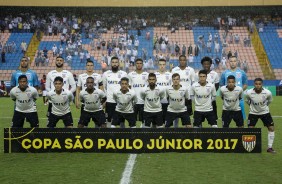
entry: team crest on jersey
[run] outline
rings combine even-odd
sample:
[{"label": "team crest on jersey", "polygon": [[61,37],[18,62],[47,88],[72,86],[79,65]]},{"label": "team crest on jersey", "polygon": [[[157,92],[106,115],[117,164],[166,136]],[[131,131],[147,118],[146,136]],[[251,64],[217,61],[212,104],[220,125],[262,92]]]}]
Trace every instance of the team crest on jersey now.
[{"label": "team crest on jersey", "polygon": [[31,76],[28,72],[26,75],[28,80],[31,80]]},{"label": "team crest on jersey", "polygon": [[184,95],[184,93],[182,92],[180,92],[180,96],[183,97]]},{"label": "team crest on jersey", "polygon": [[186,71],[186,75],[188,76],[189,75],[189,71]]},{"label": "team crest on jersey", "polygon": [[63,100],[66,101],[67,100],[67,96],[63,96]]},{"label": "team crest on jersey", "polygon": [[142,80],[145,80],[146,78],[146,76],[142,76]]},{"label": "team crest on jersey", "polygon": [[119,73],[118,78],[121,78],[121,75]]},{"label": "team crest on jersey", "polygon": [[65,78],[66,76],[66,74],[62,74],[62,78]]},{"label": "team crest on jersey", "polygon": [[239,73],[236,73],[236,78],[241,78],[241,75],[243,74]]},{"label": "team crest on jersey", "polygon": [[27,93],[27,97],[30,98],[31,97],[31,93]]},{"label": "team crest on jersey", "polygon": [[208,88],[206,89],[207,93],[210,93],[210,88]]},{"label": "team crest on jersey", "polygon": [[167,80],[169,80],[169,76],[167,74],[166,79]]},{"label": "team crest on jersey", "polygon": [[246,151],[250,152],[255,148],[256,142],[256,135],[243,135],[242,137],[242,141],[243,147],[244,147]]},{"label": "team crest on jersey", "polygon": [[159,91],[155,91],[155,95],[158,96],[159,95]]},{"label": "team crest on jersey", "polygon": [[263,101],[266,100],[266,96],[264,95],[262,95],[262,99]]}]

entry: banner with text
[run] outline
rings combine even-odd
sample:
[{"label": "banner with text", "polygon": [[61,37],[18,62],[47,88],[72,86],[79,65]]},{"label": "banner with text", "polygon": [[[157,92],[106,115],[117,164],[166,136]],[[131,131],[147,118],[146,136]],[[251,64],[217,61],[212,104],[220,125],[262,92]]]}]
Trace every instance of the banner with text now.
[{"label": "banner with text", "polygon": [[110,129],[106,128],[96,129],[98,128],[56,128],[52,129],[44,128],[4,128],[4,153],[35,153],[58,152],[78,152],[123,153],[149,153],[172,152],[207,152],[230,153],[261,153],[261,128],[255,128],[195,128],[187,129],[183,128],[173,129],[133,129],[127,128],[123,129],[117,128]]}]

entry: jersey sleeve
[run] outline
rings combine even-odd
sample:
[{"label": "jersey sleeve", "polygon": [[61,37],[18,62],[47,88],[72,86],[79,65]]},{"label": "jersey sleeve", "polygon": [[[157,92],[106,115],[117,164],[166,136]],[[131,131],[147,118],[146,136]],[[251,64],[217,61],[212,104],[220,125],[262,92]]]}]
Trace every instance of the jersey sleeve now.
[{"label": "jersey sleeve", "polygon": [[15,101],[16,99],[15,92],[15,88],[13,88],[10,92],[10,98]]},{"label": "jersey sleeve", "polygon": [[74,97],[73,96],[72,92],[69,91],[68,94],[68,98],[69,102],[72,102]]},{"label": "jersey sleeve", "polygon": [[33,71],[32,73],[33,75],[33,85],[34,87],[38,87],[39,86],[39,82],[38,78],[37,73]]},{"label": "jersey sleeve", "polygon": [[250,100],[249,93],[249,92],[248,90],[245,94],[245,101],[249,106],[251,102]]},{"label": "jersey sleeve", "polygon": [[82,79],[81,75],[79,75],[77,85],[77,87],[82,87],[82,80],[81,77]]},{"label": "jersey sleeve", "polygon": [[224,86],[225,84],[225,70],[221,75],[219,83],[220,83],[220,86]]},{"label": "jersey sleeve", "polygon": [[188,87],[185,91],[185,98],[188,100],[192,99],[190,97],[190,91]]},{"label": "jersey sleeve", "polygon": [[106,98],[106,94],[101,90],[99,90],[99,95],[101,99],[104,98]]},{"label": "jersey sleeve", "polygon": [[216,84],[220,82],[219,75],[217,72],[216,74],[214,83]]},{"label": "jersey sleeve", "polygon": [[37,90],[34,88],[33,89],[33,96],[34,100],[38,99],[39,97]]},{"label": "jersey sleeve", "polygon": [[103,72],[102,79],[102,80],[105,92],[106,92],[107,88],[107,76],[106,78],[107,73],[106,75],[107,72],[105,72],[104,74]]},{"label": "jersey sleeve", "polygon": [[211,93],[212,97],[212,101],[215,101],[216,99],[216,90],[214,85],[212,85],[212,95]]},{"label": "jersey sleeve", "polygon": [[267,98],[267,105],[269,105],[273,100],[272,95],[273,94],[269,91]]},{"label": "jersey sleeve", "polygon": [[46,83],[45,87],[47,92],[51,91],[51,84],[52,86],[51,81],[52,83],[51,78],[51,73],[49,72],[46,77]]},{"label": "jersey sleeve", "polygon": [[82,91],[79,95],[79,98],[82,103],[84,101],[83,97],[83,93]]},{"label": "jersey sleeve", "polygon": [[190,78],[191,82],[191,86],[195,81],[195,74],[196,76],[195,71],[193,68],[191,71],[191,76]]},{"label": "jersey sleeve", "polygon": [[247,84],[248,81],[246,73],[243,71],[242,74],[242,85],[247,85],[248,83]]},{"label": "jersey sleeve", "polygon": [[190,90],[190,99],[194,100],[194,94],[195,96],[194,90],[194,86],[192,86]]},{"label": "jersey sleeve", "polygon": [[71,86],[70,90],[73,94],[76,90],[76,83],[72,74],[72,73],[69,72],[69,76],[70,74],[68,81],[69,79],[69,85]]},{"label": "jersey sleeve", "polygon": [[16,86],[16,73],[14,72],[11,77],[11,82],[10,80],[11,86],[12,87]]}]

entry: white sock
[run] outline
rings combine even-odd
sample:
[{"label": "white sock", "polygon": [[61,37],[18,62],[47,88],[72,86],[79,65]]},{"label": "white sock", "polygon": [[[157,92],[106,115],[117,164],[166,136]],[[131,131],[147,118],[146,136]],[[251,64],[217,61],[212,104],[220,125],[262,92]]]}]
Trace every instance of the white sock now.
[{"label": "white sock", "polygon": [[272,148],[273,143],[274,141],[275,133],[273,132],[268,131],[268,148]]},{"label": "white sock", "polygon": [[157,128],[164,128],[164,126],[157,126]]},{"label": "white sock", "polygon": [[116,126],[114,125],[109,126],[112,128],[116,128]]},{"label": "white sock", "polygon": [[106,121],[106,127],[109,128],[111,127],[111,122]]},{"label": "white sock", "polygon": [[214,128],[218,128],[218,126],[217,125],[213,125],[210,127]]},{"label": "white sock", "polygon": [[136,126],[132,126],[134,127],[129,127],[132,128],[136,128]]}]

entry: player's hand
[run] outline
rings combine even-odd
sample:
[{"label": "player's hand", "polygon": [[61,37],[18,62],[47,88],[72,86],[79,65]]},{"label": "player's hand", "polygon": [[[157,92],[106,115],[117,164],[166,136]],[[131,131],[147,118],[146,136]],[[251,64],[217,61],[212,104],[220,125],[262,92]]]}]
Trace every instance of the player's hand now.
[{"label": "player's hand", "polygon": [[104,110],[106,106],[106,102],[105,101],[102,105],[102,106]]},{"label": "player's hand", "polygon": [[78,100],[78,102],[76,102],[76,108],[79,109],[80,109],[81,104]]}]

